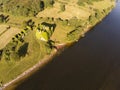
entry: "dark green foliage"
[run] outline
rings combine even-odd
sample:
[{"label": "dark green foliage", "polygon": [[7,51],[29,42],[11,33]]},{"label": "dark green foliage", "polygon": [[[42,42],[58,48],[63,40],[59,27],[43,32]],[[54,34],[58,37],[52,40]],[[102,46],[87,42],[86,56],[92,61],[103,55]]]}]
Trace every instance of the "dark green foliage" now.
[{"label": "dark green foliage", "polygon": [[10,53],[11,55],[10,50],[5,50],[4,54],[5,52],[4,56],[5,60],[10,60]]},{"label": "dark green foliage", "polygon": [[[20,43],[22,44],[15,43],[15,41],[13,42],[11,42],[8,44],[7,45],[3,50],[3,55],[2,55],[5,60],[19,60],[20,57],[24,57],[27,53],[28,45],[28,43],[22,43],[24,44]],[[17,50],[17,48],[18,48],[18,49]]]},{"label": "dark green foliage", "polygon": [[3,50],[0,50],[0,61],[2,57]]},{"label": "dark green foliage", "polygon": [[45,6],[43,1],[40,1],[40,11],[44,10],[44,8]]},{"label": "dark green foliage", "polygon": [[48,17],[45,19],[49,22],[54,22],[54,18],[52,17]]},{"label": "dark green foliage", "polygon": [[102,16],[102,12],[101,12],[97,9],[93,11],[95,11],[95,16],[98,20],[101,19]]},{"label": "dark green foliage", "polygon": [[25,35],[26,34],[19,33],[15,35],[12,39],[12,43],[14,43],[17,47],[18,43],[23,43],[24,42],[23,38]]},{"label": "dark green foliage", "polygon": [[95,24],[97,19],[96,18],[94,14],[92,14],[91,16],[90,14],[88,21],[89,19],[90,24],[93,25]]},{"label": "dark green foliage", "polygon": [[25,16],[36,16],[40,10],[41,11],[45,9],[44,8],[50,7],[53,6],[54,2],[54,0],[0,0],[0,11],[2,12],[6,12],[14,15],[18,15],[22,16],[20,15]]},{"label": "dark green foliage", "polygon": [[6,60],[10,60],[10,57],[12,56],[10,56],[12,52],[13,52],[16,47],[17,46],[13,43],[11,43],[7,44],[7,45],[3,50],[3,56],[5,59]]},{"label": "dark green foliage", "polygon": [[9,15],[6,16],[2,14],[0,16],[0,23],[4,23],[8,22],[9,18]]},{"label": "dark green foliage", "polygon": [[26,22],[27,24],[27,26],[31,27],[32,30],[33,28],[35,23],[36,22],[32,21],[32,19],[31,19]]},{"label": "dark green foliage", "polygon": [[63,19],[59,18],[55,18],[57,19],[55,21],[60,24],[64,23],[63,22]]},{"label": "dark green foliage", "polygon": [[47,43],[49,48],[51,49],[54,48],[55,44],[55,42],[51,40],[50,39]]},{"label": "dark green foliage", "polygon": [[[56,24],[52,24],[44,22],[43,21],[41,25],[46,26],[44,27],[49,29],[48,30],[46,29],[47,34],[48,32],[49,37],[49,39],[52,35],[56,27]],[[39,28],[39,27],[38,26],[38,28]]]},{"label": "dark green foliage", "polygon": [[28,29],[29,26],[32,31],[35,25],[35,22],[31,19],[27,20],[29,21],[24,21],[23,23],[23,27],[24,29]]},{"label": "dark green foliage", "polygon": [[60,4],[60,7],[61,11],[65,11],[65,5],[64,4]]}]

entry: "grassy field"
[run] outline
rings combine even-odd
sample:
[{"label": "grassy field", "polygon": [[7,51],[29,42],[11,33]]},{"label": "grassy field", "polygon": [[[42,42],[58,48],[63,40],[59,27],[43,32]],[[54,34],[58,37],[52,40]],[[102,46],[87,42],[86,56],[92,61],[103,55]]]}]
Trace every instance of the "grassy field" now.
[{"label": "grassy field", "polygon": [[3,73],[1,74],[0,75],[0,82],[1,80],[4,84],[5,83],[11,80],[12,79],[13,79],[29,68],[36,64],[38,61],[46,55],[47,55],[47,51],[45,47],[45,45],[42,41],[41,43],[37,41],[34,35],[34,32],[30,32],[28,36],[25,37],[25,41],[29,43],[28,52],[29,55],[27,55],[23,58],[19,59],[21,60],[11,61],[13,60],[9,61],[5,62],[7,61],[5,60],[0,61],[0,73]]},{"label": "grassy field", "polygon": [[[103,11],[103,9],[107,9],[107,8],[112,6],[113,4],[114,6],[114,2],[110,2],[110,0],[103,0],[105,1],[95,2],[94,1],[93,5],[86,5],[85,7],[81,6],[80,5],[78,9],[78,6],[71,5],[71,3],[67,4],[68,6],[69,7],[65,9],[67,10],[63,12],[62,13],[66,14],[64,15],[63,15],[60,14],[56,12],[56,10],[54,11],[54,9],[50,11],[50,12],[46,10],[45,14],[44,11],[39,13],[38,15],[42,16],[43,14],[43,17],[49,17],[47,16],[51,17],[55,17],[54,16],[57,18],[58,17],[65,19],[63,18],[67,18],[66,17],[65,15],[67,15],[70,15],[74,17],[75,16],[81,19],[82,21],[83,19],[83,25],[86,21],[86,23],[90,21],[87,20],[91,14],[95,13],[95,11],[93,9],[99,9],[97,10]],[[73,27],[69,26],[69,25],[65,27],[64,25],[60,24],[58,24],[54,33],[51,38],[54,40],[59,41],[61,43],[68,42],[68,40],[66,40],[66,37],[67,33],[75,29],[75,27]],[[90,25],[89,22],[87,26],[86,24],[85,27],[89,26]],[[92,11],[89,7],[92,7],[93,8]],[[100,20],[97,20],[93,22],[97,22]],[[55,13],[53,14],[49,14],[51,13],[53,12]],[[105,16],[103,15],[101,18],[102,18]],[[68,18],[72,18],[68,16],[67,16]],[[55,6],[54,8],[58,6],[60,5]],[[80,14],[75,13],[77,12]],[[72,8],[73,7],[75,8]],[[74,9],[76,10],[73,10]],[[60,34],[62,35],[59,35]]]},{"label": "grassy field", "polygon": [[[38,14],[37,17],[52,17],[56,18],[69,19],[73,17],[81,18],[85,18],[89,16],[91,14],[87,11],[82,9],[76,4],[77,2],[77,0],[73,0],[69,1],[65,0],[67,1],[59,0],[57,0],[59,1],[55,3],[53,7],[53,8],[46,9]],[[65,11],[62,12],[60,8],[61,3],[62,4],[65,4]],[[53,13],[55,14],[50,14]]]}]

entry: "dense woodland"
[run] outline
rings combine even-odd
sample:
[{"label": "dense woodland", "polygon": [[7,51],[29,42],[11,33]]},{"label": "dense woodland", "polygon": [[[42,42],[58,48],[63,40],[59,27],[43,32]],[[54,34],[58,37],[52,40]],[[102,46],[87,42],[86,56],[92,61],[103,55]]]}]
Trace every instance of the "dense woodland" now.
[{"label": "dense woodland", "polygon": [[6,12],[16,15],[31,16],[35,16],[38,12],[43,10],[48,7],[52,7],[53,3],[54,5],[54,0],[18,0],[20,1],[16,0],[0,0],[0,11],[5,12]]},{"label": "dense woodland", "polygon": [[[52,7],[55,2],[59,0],[18,0],[20,1],[16,0],[0,0],[0,10],[1,12],[5,12],[16,15],[29,16],[33,16],[37,15],[37,13],[45,9],[45,8]],[[84,5],[85,2],[89,4],[92,4],[93,1],[103,1],[101,0],[78,0],[77,4],[80,5]],[[65,5],[64,7],[64,5],[60,7],[62,7],[62,10],[64,10]]]}]

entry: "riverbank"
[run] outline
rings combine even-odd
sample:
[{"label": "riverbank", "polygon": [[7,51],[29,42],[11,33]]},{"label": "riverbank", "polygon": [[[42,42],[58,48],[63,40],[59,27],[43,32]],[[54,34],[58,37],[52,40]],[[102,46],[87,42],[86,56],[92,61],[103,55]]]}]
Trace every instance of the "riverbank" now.
[{"label": "riverbank", "polygon": [[[29,69],[27,70],[16,78],[8,83],[4,84],[2,88],[5,90],[11,90],[17,86],[15,85],[20,85],[18,84],[24,81],[24,80],[30,76],[35,72],[38,70],[39,70],[43,67],[55,57],[59,52],[60,51],[66,47],[68,47],[72,45],[72,44],[76,42],[76,41],[72,42],[71,42],[57,45],[57,47],[56,45],[57,49],[54,49],[51,53],[51,54],[46,56],[40,61],[35,65]],[[84,30],[83,34],[87,33],[90,29],[94,27],[95,26],[88,25],[90,26],[87,26]],[[95,25],[101,21],[102,21],[102,20],[104,17],[98,22],[97,21]]]},{"label": "riverbank", "polygon": [[21,81],[24,81],[24,79],[28,78],[28,77],[41,68],[49,62],[51,61],[54,56],[56,56],[57,52],[57,51],[55,48],[51,53],[51,54],[46,56],[36,64],[32,67],[24,72],[16,78],[13,80],[5,84],[4,84],[2,88],[5,90],[12,90],[9,88],[13,87],[12,88]]},{"label": "riverbank", "polygon": [[[23,73],[17,76],[18,77],[3,85],[3,87],[5,90],[10,90],[11,87],[16,87],[17,84],[22,83],[22,81],[24,81],[28,77],[31,75],[36,71],[43,67],[46,64],[51,61],[54,56],[56,56],[58,52],[59,53],[59,50],[65,49],[64,48],[68,47],[79,40],[81,37],[84,37],[85,33],[88,32],[92,27],[94,27],[96,24],[99,23],[105,16],[101,17],[102,18],[101,20],[98,20],[92,25],[88,23],[86,26],[83,28],[83,31],[81,33],[79,33],[79,37],[78,38],[76,38],[76,40],[72,40],[72,41],[66,41],[65,43],[64,40],[62,42],[61,37],[64,38],[64,37],[62,37],[62,36],[64,36],[64,35],[61,35],[61,36],[60,35],[58,37],[60,36],[60,38],[57,38],[58,41],[60,41],[60,43],[56,44],[57,49],[54,49],[50,55],[46,55],[43,57],[43,59],[41,59],[38,63],[33,66],[33,67],[25,71],[25,72],[22,73]],[[54,37],[53,38],[56,38],[56,35],[59,35],[57,33],[59,33],[60,31],[56,31],[56,33],[54,33],[54,35],[53,35]],[[87,22],[87,19],[85,23]],[[9,89],[7,89],[8,87]],[[28,39],[31,40],[31,39]],[[58,29],[58,30],[60,30]],[[66,35],[66,33],[65,34]],[[110,10],[111,11],[111,10]],[[58,24],[58,23],[57,23]],[[59,27],[58,27],[59,28]],[[62,29],[62,28],[61,28]],[[61,33],[62,34],[62,33]],[[29,35],[30,36],[30,35]],[[55,36],[54,35],[55,35]],[[54,40],[54,39],[53,39]],[[31,48],[30,48],[31,49]],[[38,54],[39,55],[39,54]],[[12,89],[11,90],[12,90]]]}]

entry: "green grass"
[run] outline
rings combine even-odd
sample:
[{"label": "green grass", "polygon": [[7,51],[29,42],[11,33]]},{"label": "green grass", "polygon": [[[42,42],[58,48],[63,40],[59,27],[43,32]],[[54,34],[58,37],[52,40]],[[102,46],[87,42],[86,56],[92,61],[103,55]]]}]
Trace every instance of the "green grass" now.
[{"label": "green grass", "polygon": [[9,81],[13,79],[19,75],[23,72],[31,67],[37,63],[41,59],[46,55],[48,54],[47,49],[45,45],[46,43],[39,41],[37,41],[35,35],[34,36],[34,31],[33,31],[29,32],[29,34],[25,37],[25,41],[29,43],[28,51],[28,55],[27,55],[23,58],[22,58],[19,60],[14,60],[16,61],[12,60],[8,61],[4,60],[0,61],[0,73],[3,73],[1,74],[0,75],[0,81],[4,82],[2,83],[7,83]]}]

